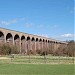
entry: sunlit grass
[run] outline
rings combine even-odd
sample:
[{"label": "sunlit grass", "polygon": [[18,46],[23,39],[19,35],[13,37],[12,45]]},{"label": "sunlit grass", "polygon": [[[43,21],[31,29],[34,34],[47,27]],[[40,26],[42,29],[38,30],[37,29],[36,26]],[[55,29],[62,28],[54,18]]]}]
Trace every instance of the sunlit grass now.
[{"label": "sunlit grass", "polygon": [[0,74],[3,75],[74,75],[74,65],[73,64],[71,65],[72,64],[68,65],[56,65],[42,64],[0,64]]},{"label": "sunlit grass", "polygon": [[45,57],[43,56],[34,55],[36,56],[32,55],[31,54],[29,58],[28,54],[27,56],[21,55],[14,55],[14,58],[10,58],[13,56],[10,55],[8,56],[1,56],[0,58],[3,57],[6,57],[8,59],[0,59],[0,64],[1,63],[19,63],[17,64],[22,63],[22,64],[29,63],[38,63],[38,64],[42,63],[45,64],[43,63],[54,64],[73,64],[74,62],[75,57],[74,59],[74,57],[69,57],[57,56],[53,56],[49,55]]}]

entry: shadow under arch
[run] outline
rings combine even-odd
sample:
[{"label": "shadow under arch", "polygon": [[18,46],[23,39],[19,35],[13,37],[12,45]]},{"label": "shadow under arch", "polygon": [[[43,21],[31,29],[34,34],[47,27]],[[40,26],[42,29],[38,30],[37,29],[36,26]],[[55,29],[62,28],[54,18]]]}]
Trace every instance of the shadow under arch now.
[{"label": "shadow under arch", "polygon": [[25,36],[23,34],[21,37],[21,40],[25,40]]},{"label": "shadow under arch", "polygon": [[43,45],[42,41],[43,42],[41,38],[39,40],[39,49],[42,50]]},{"label": "shadow under arch", "polygon": [[4,34],[1,30],[0,32],[0,43],[1,45],[4,44],[5,40],[4,38]]},{"label": "shadow under arch", "polygon": [[34,37],[32,37],[31,42],[31,46],[32,54],[36,54],[36,41]]},{"label": "shadow under arch", "polygon": [[21,49],[19,48],[21,48],[20,43],[20,38],[18,34],[17,33],[14,37],[14,44],[17,48],[20,53]]},{"label": "shadow under arch", "polygon": [[26,40],[28,42],[26,44],[27,54],[29,54],[31,49],[31,39],[29,35]]},{"label": "shadow under arch", "polygon": [[8,43],[10,45],[14,44],[13,43],[13,37],[11,33],[7,33],[6,38],[6,43]]},{"label": "shadow under arch", "polygon": [[21,37],[21,53],[24,54],[26,53],[26,46],[25,43],[26,45],[25,37],[23,34]]}]

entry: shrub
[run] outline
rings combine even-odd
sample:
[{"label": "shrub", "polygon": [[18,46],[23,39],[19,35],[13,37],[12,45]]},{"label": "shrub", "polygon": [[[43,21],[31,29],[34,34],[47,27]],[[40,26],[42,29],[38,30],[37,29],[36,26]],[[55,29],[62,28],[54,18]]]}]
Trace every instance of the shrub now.
[{"label": "shrub", "polygon": [[11,49],[8,45],[4,44],[0,47],[0,53],[3,55],[7,55],[11,54]]},{"label": "shrub", "polygon": [[15,54],[19,53],[18,48],[15,46],[10,46],[6,44],[4,44],[0,46],[0,54],[3,55]]}]

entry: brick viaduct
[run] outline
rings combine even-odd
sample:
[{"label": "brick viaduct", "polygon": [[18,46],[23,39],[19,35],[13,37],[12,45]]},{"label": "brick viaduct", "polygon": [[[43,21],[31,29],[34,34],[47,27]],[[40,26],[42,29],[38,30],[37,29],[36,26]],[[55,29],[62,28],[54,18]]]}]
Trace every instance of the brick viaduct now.
[{"label": "brick viaduct", "polygon": [[53,49],[57,49],[60,45],[64,45],[67,43],[59,41],[44,37],[30,34],[25,33],[16,31],[3,28],[0,28],[0,44],[4,44],[4,43],[12,45],[16,45],[19,49],[20,53],[22,53],[26,52],[26,53],[30,50],[31,50],[35,53],[34,54],[37,52],[35,51],[39,49],[40,50],[52,48]]}]

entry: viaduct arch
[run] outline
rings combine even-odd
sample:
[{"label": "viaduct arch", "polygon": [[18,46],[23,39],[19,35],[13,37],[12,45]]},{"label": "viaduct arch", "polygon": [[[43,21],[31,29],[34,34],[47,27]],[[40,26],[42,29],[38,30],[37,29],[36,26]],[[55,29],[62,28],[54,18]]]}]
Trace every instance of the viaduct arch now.
[{"label": "viaduct arch", "polygon": [[62,43],[64,45],[67,43],[56,40],[44,37],[30,34],[25,33],[16,31],[3,28],[0,28],[0,45],[5,43],[11,45],[16,45],[18,48],[21,54],[22,53],[26,53],[24,52],[28,53],[30,49],[31,50],[32,50],[34,54],[36,54],[36,50],[51,49],[49,48],[54,49],[55,49],[59,47]]}]

